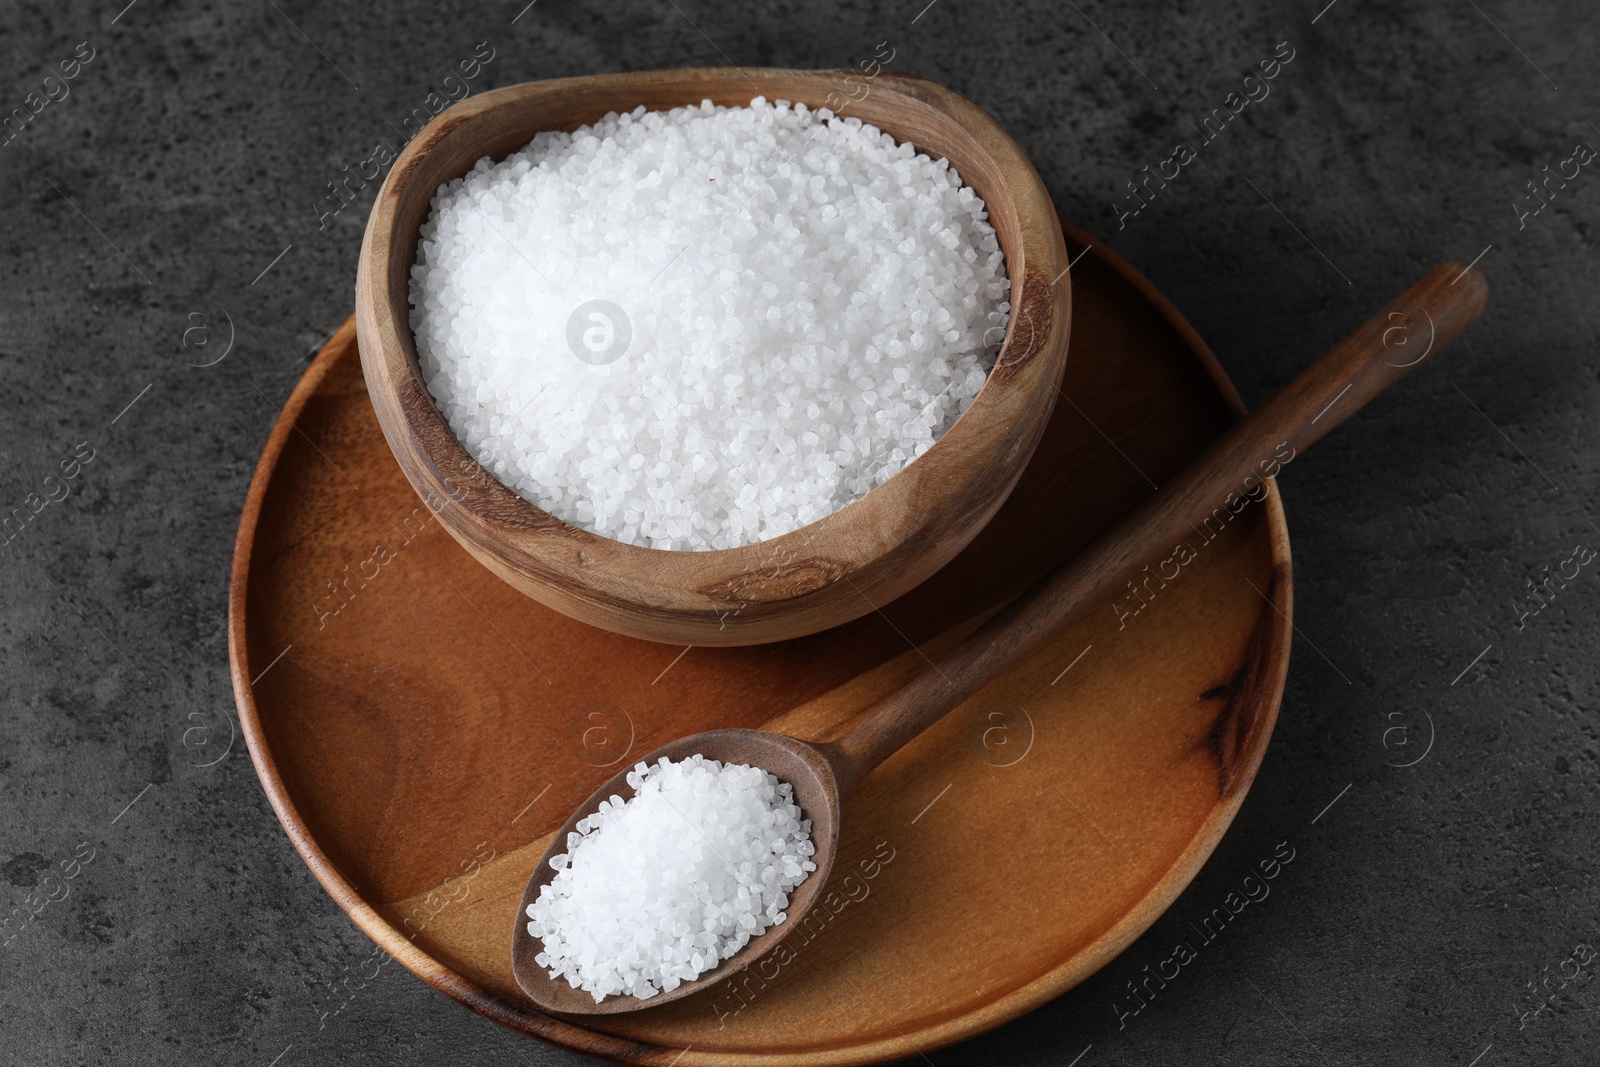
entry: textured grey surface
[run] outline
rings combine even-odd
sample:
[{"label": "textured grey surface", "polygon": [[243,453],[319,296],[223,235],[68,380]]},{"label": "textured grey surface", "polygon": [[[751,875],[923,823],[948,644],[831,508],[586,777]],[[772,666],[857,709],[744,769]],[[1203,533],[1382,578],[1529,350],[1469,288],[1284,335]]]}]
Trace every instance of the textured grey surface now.
[{"label": "textured grey surface", "polygon": [[[347,1000],[329,989],[363,968],[373,948],[315,884],[271,814],[229,720],[224,614],[230,553],[247,480],[275,416],[319,342],[347,316],[369,191],[319,231],[316,202],[483,40],[496,51],[475,89],[542,77],[722,62],[813,67],[853,65],[890,41],[896,68],[942,81],[991,110],[1033,157],[1063,213],[1099,235],[1170,294],[1254,403],[1432,264],[1480,255],[1494,294],[1484,322],[1292,467],[1282,483],[1294,541],[1298,637],[1277,737],[1236,825],[1192,886],[1142,940],[1078,990],[987,1036],[927,1057],[938,1064],[1592,1063],[1600,996],[1581,945],[1597,944],[1595,641],[1600,631],[1600,566],[1584,566],[1552,603],[1523,619],[1525,579],[1599,541],[1594,227],[1600,219],[1600,175],[1589,165],[1519,230],[1524,185],[1583,141],[1598,146],[1592,5],[1347,0],[1286,2],[938,3],[742,6],[699,0],[569,3],[437,4],[106,2],[0,6],[0,111],[18,107],[84,41],[95,56],[0,156],[0,506],[56,495],[0,553],[0,915],[19,908],[0,954],[0,1055],[14,1063],[576,1063],[576,1058],[499,1029],[390,965]],[[1121,231],[1110,204],[1284,40],[1297,54],[1253,105]],[[1136,1016],[1128,990],[1283,841],[1295,861]],[[45,483],[84,441],[94,456],[69,481]],[[226,360],[204,369],[225,338],[224,311],[238,336]]]}]

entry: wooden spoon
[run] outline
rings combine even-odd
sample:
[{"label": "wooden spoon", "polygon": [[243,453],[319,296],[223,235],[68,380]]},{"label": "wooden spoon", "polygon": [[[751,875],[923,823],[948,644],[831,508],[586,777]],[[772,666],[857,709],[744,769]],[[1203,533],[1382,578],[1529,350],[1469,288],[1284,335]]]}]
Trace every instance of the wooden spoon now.
[{"label": "wooden spoon", "polygon": [[642,761],[677,760],[696,754],[728,763],[757,765],[791,784],[804,816],[811,820],[816,870],[789,896],[788,921],[750,940],[743,949],[701,977],[646,1000],[619,994],[596,1003],[590,994],[551,977],[534,961],[543,945],[526,932],[526,908],[555,874],[548,860],[564,851],[577,822],[613,794],[628,795],[626,768],[594,792],[555,835],[530,880],[517,913],[512,942],[513,971],[521,988],[543,1010],[573,1014],[617,1014],[678,1000],[715,984],[775,949],[811,909],[827,883],[838,842],[842,802],[869,771],[1040,645],[1056,630],[1102,604],[1149,558],[1170,552],[1218,508],[1236,509],[1284,464],[1474,322],[1487,304],[1487,282],[1476,269],[1449,263],[1434,270],[1357,329],[1271,399],[1223,435],[1179,475],[1132,510],[1082,552],[1064,562],[937,661],[937,670],[924,672],[882,702],[846,735],[832,742],[813,743],[758,729],[719,730],[689,736],[655,750]]}]

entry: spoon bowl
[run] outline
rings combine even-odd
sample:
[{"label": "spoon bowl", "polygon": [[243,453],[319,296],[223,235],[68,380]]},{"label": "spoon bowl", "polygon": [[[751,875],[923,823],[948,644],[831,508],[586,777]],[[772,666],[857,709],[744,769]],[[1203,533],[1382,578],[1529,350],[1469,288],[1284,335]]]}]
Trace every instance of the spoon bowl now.
[{"label": "spoon bowl", "polygon": [[[748,729],[728,729],[695,734],[663,746],[618,772],[582,803],[567,822],[556,831],[527,886],[517,912],[512,941],[512,969],[519,986],[543,1010],[573,1014],[614,1014],[662,1004],[686,997],[757,961],[782,942],[778,932],[791,927],[812,908],[826,885],[836,854],[843,789],[836,752],[830,745],[815,745],[773,732]],[[696,979],[680,983],[676,988],[644,1000],[626,995],[612,995],[597,1003],[591,994],[549,974],[534,958],[544,949],[541,941],[527,932],[526,910],[555,876],[549,860],[567,850],[566,842],[580,820],[596,811],[601,803],[615,794],[630,798],[633,791],[625,779],[640,762],[653,764],[663,758],[676,762],[696,754],[728,764],[744,764],[761,768],[790,784],[803,819],[810,819],[814,869],[790,894],[787,922],[749,940],[742,949]]]}]

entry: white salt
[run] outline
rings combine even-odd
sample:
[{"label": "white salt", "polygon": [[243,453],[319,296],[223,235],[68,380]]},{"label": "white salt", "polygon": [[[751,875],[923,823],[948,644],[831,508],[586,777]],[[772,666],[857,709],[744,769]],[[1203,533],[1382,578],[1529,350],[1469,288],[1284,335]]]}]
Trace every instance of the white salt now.
[{"label": "white salt", "polygon": [[709,971],[771,926],[785,922],[789,895],[814,869],[810,821],[802,818],[789,784],[758,768],[723,763],[696,755],[678,762],[639,763],[626,778],[636,795],[626,800],[614,795],[567,836],[567,852],[550,859],[557,873],[527,910],[527,932],[543,944],[535,959],[551,976],[590,993],[598,1004],[607,995],[628,994],[645,1000]]},{"label": "white salt", "polygon": [[544,133],[497,165],[485,157],[464,177],[441,186],[421,234],[410,286],[411,320],[424,379],[446,421],[471,455],[505,484],[558,518],[619,541],[663,549],[700,550],[745,545],[797,529],[859,498],[925,452],[972,402],[993,363],[1009,312],[1004,259],[981,198],[950,168],[858,120],[757,97],[748,108],[692,107],[616,114],[571,133]]}]

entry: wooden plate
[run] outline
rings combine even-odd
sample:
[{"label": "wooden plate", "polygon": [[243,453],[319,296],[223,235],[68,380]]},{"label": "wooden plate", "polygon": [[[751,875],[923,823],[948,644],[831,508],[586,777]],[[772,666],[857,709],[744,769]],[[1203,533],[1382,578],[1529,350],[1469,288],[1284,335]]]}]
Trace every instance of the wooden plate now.
[{"label": "wooden plate", "polygon": [[[941,648],[1107,524],[1244,411],[1206,346],[1148,283],[1098,245],[1074,266],[1073,349],[1057,410],[1028,471],[988,529],[925,585],[853,623],[806,638],[763,646],[683,650],[591,629],[525,598],[474,561],[432,519],[397,468],[372,415],[349,322],[333,337],[294,392],[268,442],[244,507],[234,563],[230,611],[231,670],[244,733],[264,788],[288,834],[321,884],[372,939],[421,978],[500,1024],[585,1053],[640,1064],[868,1063],[929,1051],[1009,1021],[1085,979],[1142,933],[1189,882],[1232,820],[1265,752],[1283,688],[1290,640],[1291,584],[1287,531],[1275,488],[1182,566],[1155,567],[1119,607],[1106,604],[874,772],[849,803],[833,886],[784,961],[736,975],[701,996],[631,1015],[559,1018],[533,1010],[510,975],[509,941],[520,893],[552,830],[627,758],[697,729],[767,725],[804,738],[830,738]],[[1074,255],[1089,238],[1065,228]]]}]

